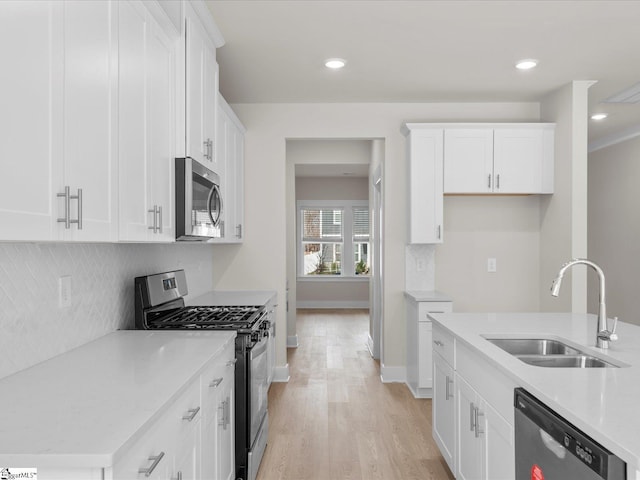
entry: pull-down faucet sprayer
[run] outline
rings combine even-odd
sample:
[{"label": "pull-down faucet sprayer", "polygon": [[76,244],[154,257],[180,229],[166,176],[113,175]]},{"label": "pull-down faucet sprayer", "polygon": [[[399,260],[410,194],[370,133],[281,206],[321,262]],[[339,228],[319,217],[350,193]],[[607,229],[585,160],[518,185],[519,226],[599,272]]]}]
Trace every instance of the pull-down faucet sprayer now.
[{"label": "pull-down faucet sprayer", "polygon": [[551,286],[551,292],[552,296],[557,297],[559,293],[564,274],[571,267],[578,264],[584,264],[594,269],[598,275],[599,279],[599,303],[597,327],[596,338],[596,347],[606,349],[609,345],[609,341],[614,341],[618,338],[615,332],[617,325],[617,316],[614,320],[612,329],[608,331],[605,297],[605,275],[601,268],[596,264],[586,259],[573,259],[562,266]]}]

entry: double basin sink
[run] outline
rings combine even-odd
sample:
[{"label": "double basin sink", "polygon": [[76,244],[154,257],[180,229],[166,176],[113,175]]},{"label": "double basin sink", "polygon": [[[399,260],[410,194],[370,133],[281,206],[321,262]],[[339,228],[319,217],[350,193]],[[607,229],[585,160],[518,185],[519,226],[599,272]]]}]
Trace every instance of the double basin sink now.
[{"label": "double basin sink", "polygon": [[534,366],[564,368],[616,368],[619,366],[555,339],[533,338],[492,338],[484,337],[490,342],[523,362]]}]

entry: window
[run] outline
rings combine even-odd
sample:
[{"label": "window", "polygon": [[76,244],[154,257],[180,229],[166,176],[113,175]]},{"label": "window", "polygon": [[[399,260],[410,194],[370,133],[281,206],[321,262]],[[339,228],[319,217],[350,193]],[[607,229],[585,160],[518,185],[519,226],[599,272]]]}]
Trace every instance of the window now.
[{"label": "window", "polygon": [[316,278],[335,276],[350,277],[357,275],[369,275],[369,214],[367,202],[356,201],[332,202],[327,201],[307,202],[300,201],[298,205],[298,217],[299,221],[298,234],[298,274],[303,277]]}]

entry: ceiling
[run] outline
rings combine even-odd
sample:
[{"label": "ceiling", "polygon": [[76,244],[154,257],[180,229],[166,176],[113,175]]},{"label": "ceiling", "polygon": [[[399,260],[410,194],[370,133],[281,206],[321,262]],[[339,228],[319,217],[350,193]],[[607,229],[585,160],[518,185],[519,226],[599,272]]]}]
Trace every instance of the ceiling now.
[{"label": "ceiling", "polygon": [[[627,128],[640,127],[640,104],[604,104],[604,100],[640,81],[640,0],[615,1],[505,0],[496,1],[366,0],[280,0],[208,0],[207,4],[226,41],[218,51],[221,92],[229,103],[400,102],[487,102],[538,101],[546,94],[573,80],[595,80],[589,92],[589,114],[604,111],[610,115],[605,121],[589,123],[589,141],[605,138]],[[514,69],[515,61],[533,57],[540,62],[536,69],[524,72]],[[329,57],[346,58],[347,66],[339,71],[330,71],[322,64]]]}]

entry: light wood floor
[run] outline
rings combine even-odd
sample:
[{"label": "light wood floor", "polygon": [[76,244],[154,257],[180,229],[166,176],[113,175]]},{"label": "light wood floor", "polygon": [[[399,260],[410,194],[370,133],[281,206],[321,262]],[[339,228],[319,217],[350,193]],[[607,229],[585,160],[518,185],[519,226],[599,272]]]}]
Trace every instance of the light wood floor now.
[{"label": "light wood floor", "polygon": [[272,383],[269,394],[270,429],[267,448],[258,473],[258,480],[284,479],[289,480],[405,480],[409,479],[432,480],[453,480],[431,436],[431,400],[415,400],[405,384],[383,384],[380,380],[378,363],[371,358],[366,346],[368,319],[368,310],[299,310],[297,328],[299,348],[287,350],[291,377],[289,383]]}]

